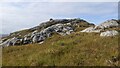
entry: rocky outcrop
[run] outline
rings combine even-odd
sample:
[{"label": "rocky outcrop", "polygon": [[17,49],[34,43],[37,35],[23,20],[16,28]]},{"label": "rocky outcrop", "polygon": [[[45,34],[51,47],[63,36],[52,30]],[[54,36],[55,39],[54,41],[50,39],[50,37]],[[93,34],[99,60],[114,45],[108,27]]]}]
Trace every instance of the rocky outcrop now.
[{"label": "rocky outcrop", "polygon": [[90,23],[88,23],[88,22],[84,20],[79,18],[71,19],[52,19],[52,17],[49,21],[43,22],[37,26],[29,29],[32,30],[32,31],[42,29],[42,30],[53,25],[58,24],[67,24],[68,23],[73,25],[71,26],[73,26],[79,23],[83,22],[89,25],[94,25]]},{"label": "rocky outcrop", "polygon": [[105,37],[118,35],[119,34],[118,31],[112,30],[110,31],[106,31],[101,33],[100,36]]},{"label": "rocky outcrop", "polygon": [[55,33],[59,34],[63,36],[71,34],[73,31],[74,33],[75,28],[81,28],[79,27],[85,28],[85,27],[87,28],[81,31],[82,32],[92,33],[91,32],[101,33],[100,36],[113,36],[118,35],[118,32],[113,30],[114,31],[108,31],[110,30],[105,31],[106,28],[117,27],[118,27],[119,23],[118,23],[119,21],[113,19],[111,20],[106,21],[101,24],[97,26],[96,26],[93,24],[89,23],[86,21],[79,18],[77,18],[75,19],[50,19],[49,21],[42,23],[39,25],[35,27],[22,31],[18,31],[10,34],[9,37],[9,38],[1,40],[0,41],[0,46],[4,47],[8,46],[21,45],[27,44],[36,43],[42,44],[46,38],[48,38],[52,36],[54,32]]},{"label": "rocky outcrop", "polygon": [[113,29],[114,30],[109,30],[109,28],[114,28],[112,27],[117,28],[118,28],[120,23],[118,22],[120,21],[116,20],[112,19],[113,20],[108,20],[97,26],[93,27],[89,27],[79,32],[85,32],[89,33],[94,32],[100,33],[100,36],[105,36],[103,37],[108,36],[113,36],[118,35],[118,31],[117,31]]},{"label": "rocky outcrop", "polygon": [[113,20],[108,20],[104,22],[97,26],[97,28],[105,29],[105,28],[118,27],[119,25],[119,24],[117,20],[111,19]]},{"label": "rocky outcrop", "polygon": [[45,39],[52,36],[52,33],[56,32],[57,33],[63,36],[70,34],[73,32],[73,28],[65,24],[57,24],[53,25],[44,29],[39,32],[36,30],[31,33],[27,34],[22,38],[18,38],[16,37],[9,39],[6,41],[0,44],[2,46],[11,46],[24,44],[37,43],[43,42]]},{"label": "rocky outcrop", "polygon": [[33,35],[32,33],[32,42],[35,42],[33,43],[44,41],[46,38],[51,37],[53,32],[55,32],[63,36],[71,33],[72,31],[73,33],[73,28],[69,27],[70,26],[66,26],[63,24],[58,24],[51,26]]},{"label": "rocky outcrop", "polygon": [[81,24],[79,23],[83,22],[88,25],[92,25],[90,24],[86,21],[79,18],[75,18],[77,19],[50,19],[49,21],[41,23],[41,24],[32,28],[22,31],[20,31],[14,32],[10,34],[8,39],[5,41],[0,41],[0,45],[5,46],[22,45],[21,44],[25,45],[23,44],[38,43],[43,42],[45,39],[52,36],[52,33],[56,32],[57,33],[63,36],[68,35],[72,33],[76,25]]}]

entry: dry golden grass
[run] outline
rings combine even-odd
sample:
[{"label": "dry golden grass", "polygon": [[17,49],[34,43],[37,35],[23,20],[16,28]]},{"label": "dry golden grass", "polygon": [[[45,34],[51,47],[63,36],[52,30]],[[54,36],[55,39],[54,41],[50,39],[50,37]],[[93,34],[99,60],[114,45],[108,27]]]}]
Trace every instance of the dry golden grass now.
[{"label": "dry golden grass", "polygon": [[40,45],[41,44],[31,44],[20,46],[14,46],[3,48],[3,57],[2,62],[3,60],[3,66],[113,66],[113,64],[111,64],[107,61],[110,60],[112,56],[118,56],[118,36],[112,37],[101,37],[100,38],[99,33],[83,33],[77,32],[70,35],[65,36],[61,36],[56,34],[46,40],[45,41],[44,43]]}]

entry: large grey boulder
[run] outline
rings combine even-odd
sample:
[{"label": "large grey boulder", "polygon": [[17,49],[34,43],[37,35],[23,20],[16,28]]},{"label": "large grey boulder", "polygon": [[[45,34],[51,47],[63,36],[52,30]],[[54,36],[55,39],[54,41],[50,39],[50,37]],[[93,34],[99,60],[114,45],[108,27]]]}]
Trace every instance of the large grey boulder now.
[{"label": "large grey boulder", "polygon": [[119,22],[118,24],[117,20],[111,19],[113,20],[108,20],[104,22],[97,26],[99,28],[103,28],[101,29],[113,27],[118,27],[119,26]]},{"label": "large grey boulder", "polygon": [[101,33],[100,36],[106,37],[109,36],[114,36],[119,34],[118,31],[114,30],[110,30],[112,31],[106,31]]}]

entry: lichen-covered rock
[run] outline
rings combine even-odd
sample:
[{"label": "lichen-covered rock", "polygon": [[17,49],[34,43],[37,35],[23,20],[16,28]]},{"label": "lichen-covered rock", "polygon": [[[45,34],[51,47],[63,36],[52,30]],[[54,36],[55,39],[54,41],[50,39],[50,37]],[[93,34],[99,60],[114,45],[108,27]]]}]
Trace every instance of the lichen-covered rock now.
[{"label": "lichen-covered rock", "polygon": [[100,36],[106,37],[109,36],[114,36],[119,34],[118,31],[112,30],[110,31],[106,31],[101,33]]}]

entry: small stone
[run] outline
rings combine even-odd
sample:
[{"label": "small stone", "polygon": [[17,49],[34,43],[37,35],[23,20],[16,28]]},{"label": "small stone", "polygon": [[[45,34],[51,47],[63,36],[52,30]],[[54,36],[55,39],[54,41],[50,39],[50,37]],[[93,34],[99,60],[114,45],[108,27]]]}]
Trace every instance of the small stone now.
[{"label": "small stone", "polygon": [[43,44],[45,42],[43,41],[42,41],[37,44]]}]

